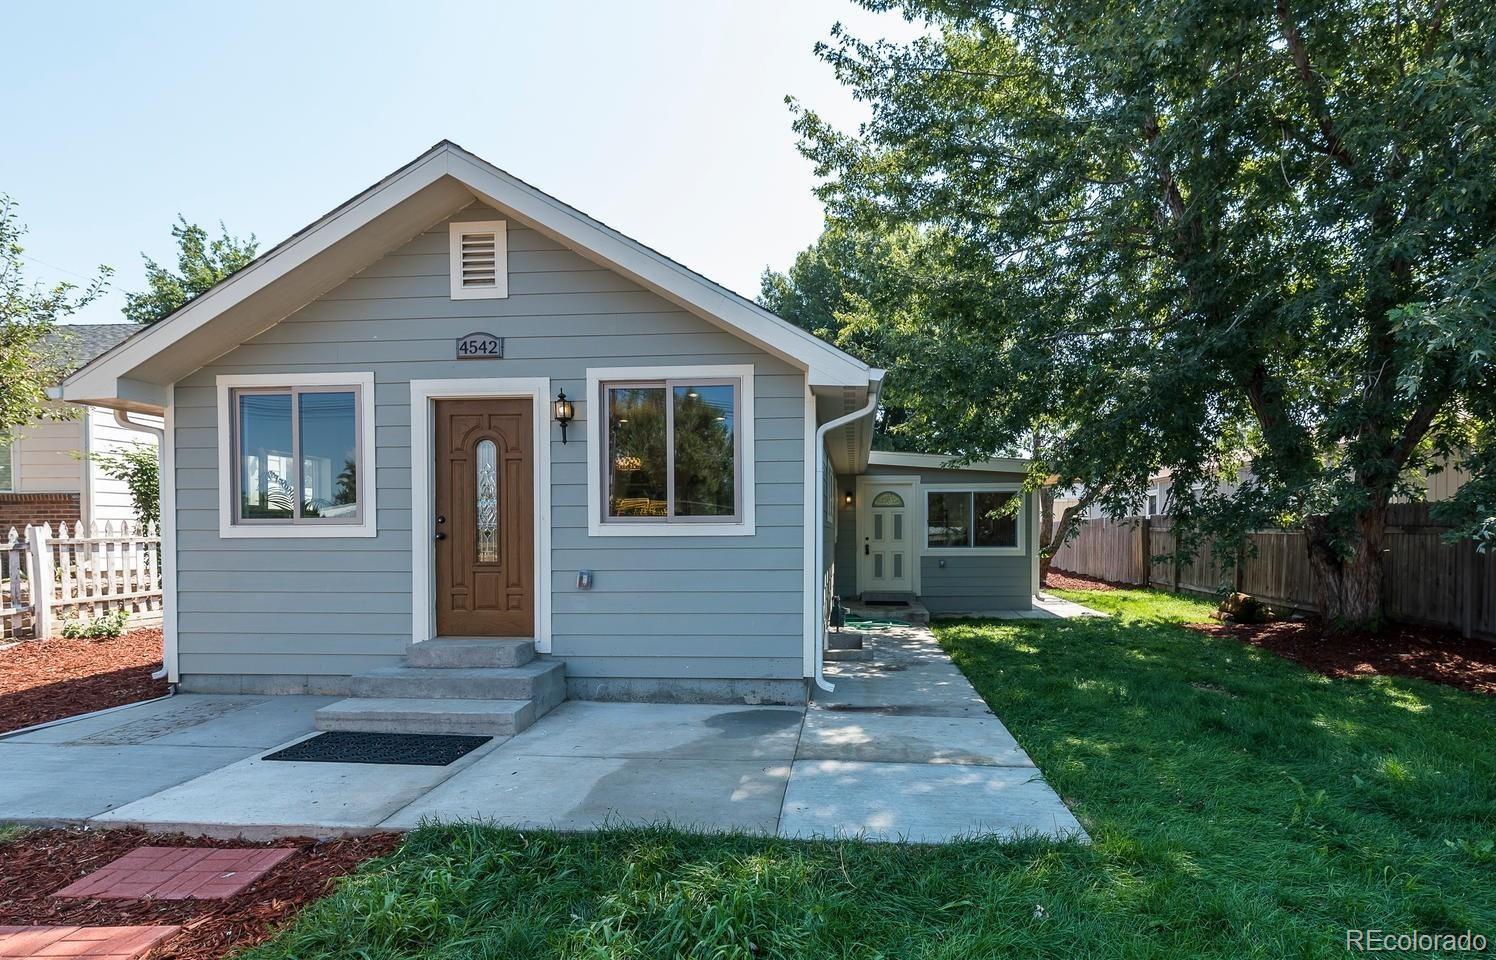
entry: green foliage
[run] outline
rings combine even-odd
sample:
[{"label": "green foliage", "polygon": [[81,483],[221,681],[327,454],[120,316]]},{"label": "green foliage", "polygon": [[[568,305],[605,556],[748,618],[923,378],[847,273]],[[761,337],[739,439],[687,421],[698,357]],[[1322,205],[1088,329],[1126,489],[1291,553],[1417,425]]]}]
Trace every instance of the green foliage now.
[{"label": "green foliage", "polygon": [[141,521],[150,524],[158,524],[160,519],[159,457],[156,446],[138,443],[112,453],[97,453],[92,455],[92,459],[109,478],[126,483],[135,511]]},{"label": "green foliage", "polygon": [[57,408],[46,405],[46,389],[60,380],[65,371],[62,351],[45,349],[44,342],[60,319],[75,313],[103,293],[110,270],[101,266],[98,277],[83,288],[64,282],[47,288],[27,278],[21,239],[26,230],[16,217],[16,205],[10,197],[0,193],[0,432],[38,420],[57,417]]},{"label": "green foliage", "polygon": [[954,960],[995,957],[1078,958],[1343,958],[1346,928],[1496,930],[1496,878],[1489,842],[1496,783],[1496,715],[1488,698],[1414,680],[1376,678],[1332,681],[1231,639],[1205,637],[1180,625],[1208,617],[1208,603],[1136,590],[1078,597],[1114,614],[1107,619],[943,623],[936,634],[1089,831],[1092,844],[980,840],[941,846],[787,840],[736,835],[692,835],[659,827],[570,834],[460,824],[419,830],[391,857],[369,864],[246,960],[448,958],[904,958]]},{"label": "green foliage", "polygon": [[85,639],[94,640],[115,639],[122,635],[129,619],[129,610],[118,609],[97,618],[85,621],[75,618],[63,621],[61,633],[65,639]]},{"label": "green foliage", "polygon": [[149,290],[137,293],[127,293],[124,314],[128,320],[146,325],[155,324],[255,259],[258,242],[253,234],[243,240],[230,236],[223,224],[219,224],[221,237],[210,241],[206,230],[196,224],[190,224],[179,214],[178,223],[170,229],[178,245],[177,271],[173,272],[149,257],[144,257]]},{"label": "green foliage", "polygon": [[[1419,495],[1418,473],[1448,455],[1489,476],[1491,456],[1470,445],[1496,417],[1496,247],[1496,44],[1492,0],[1460,0],[1403,6],[1363,0],[1200,7],[1052,0],[1037,7],[972,0],[868,0],[932,24],[930,35],[909,44],[863,43],[839,30],[819,51],[872,114],[856,134],[843,133],[804,109],[795,124],[825,183],[820,192],[836,222],[873,235],[912,229],[948,257],[921,309],[895,332],[951,371],[971,372],[981,388],[946,404],[945,429],[989,448],[1017,424],[1055,418],[1064,441],[1047,450],[1041,467],[1062,481],[1107,488],[1102,506],[1116,512],[1135,502],[1155,468],[1175,469],[1176,521],[1183,530],[1231,535],[1270,523],[1304,524],[1315,536],[1321,574],[1375,580],[1381,507],[1398,495]],[[1470,485],[1466,520],[1496,515],[1487,484]],[[1214,481],[1239,471],[1247,482],[1225,496]],[[970,367],[948,355],[970,348]]]}]

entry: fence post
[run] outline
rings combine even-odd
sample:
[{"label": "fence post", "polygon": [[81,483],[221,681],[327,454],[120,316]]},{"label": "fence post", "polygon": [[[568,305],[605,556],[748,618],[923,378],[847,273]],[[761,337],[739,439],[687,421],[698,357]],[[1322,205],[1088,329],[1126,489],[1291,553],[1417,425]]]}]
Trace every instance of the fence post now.
[{"label": "fence post", "polygon": [[1139,544],[1141,552],[1141,565],[1142,575],[1141,582],[1144,587],[1149,587],[1151,583],[1151,517],[1144,516],[1140,521],[1138,526],[1139,532]]},{"label": "fence post", "polygon": [[1459,580],[1465,587],[1461,592],[1461,633],[1463,638],[1470,639],[1474,636],[1476,609],[1476,592],[1483,587],[1485,578],[1478,576],[1480,569],[1477,563],[1477,552],[1474,538],[1468,538],[1463,541],[1461,553],[1461,568]]},{"label": "fence post", "polygon": [[51,531],[50,524],[45,523],[38,527],[28,526],[27,533],[29,574],[31,581],[31,602],[33,610],[33,631],[36,639],[45,640],[51,637],[53,607],[54,603],[53,567],[50,541]]}]

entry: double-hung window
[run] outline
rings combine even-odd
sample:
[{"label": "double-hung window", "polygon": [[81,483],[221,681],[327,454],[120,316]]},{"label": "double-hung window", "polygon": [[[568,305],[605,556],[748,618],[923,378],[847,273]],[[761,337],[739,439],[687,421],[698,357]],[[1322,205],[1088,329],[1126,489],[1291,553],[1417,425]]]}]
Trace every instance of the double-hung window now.
[{"label": "double-hung window", "polygon": [[228,536],[370,536],[374,535],[373,382],[370,374],[320,374],[220,377],[220,535]]},{"label": "double-hung window", "polygon": [[926,552],[951,552],[1022,553],[1022,508],[1014,512],[1012,500],[1022,495],[1015,489],[963,489],[926,487]]},{"label": "double-hung window", "polygon": [[588,435],[598,449],[591,528],[594,534],[662,533],[685,535],[696,533],[735,534],[752,531],[751,416],[751,369],[660,368],[653,370],[589,371],[598,416]]},{"label": "double-hung window", "polygon": [[4,432],[0,432],[0,492],[13,492],[15,488],[14,445],[12,438]]}]

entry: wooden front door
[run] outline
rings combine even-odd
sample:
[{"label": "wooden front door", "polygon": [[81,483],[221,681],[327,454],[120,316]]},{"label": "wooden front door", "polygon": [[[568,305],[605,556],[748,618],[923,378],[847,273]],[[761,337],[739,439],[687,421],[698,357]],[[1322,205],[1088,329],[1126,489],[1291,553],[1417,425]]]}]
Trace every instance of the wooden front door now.
[{"label": "wooden front door", "polygon": [[454,399],[435,401],[435,481],[434,516],[437,634],[448,636],[534,636],[534,499],[532,401],[525,399]]}]

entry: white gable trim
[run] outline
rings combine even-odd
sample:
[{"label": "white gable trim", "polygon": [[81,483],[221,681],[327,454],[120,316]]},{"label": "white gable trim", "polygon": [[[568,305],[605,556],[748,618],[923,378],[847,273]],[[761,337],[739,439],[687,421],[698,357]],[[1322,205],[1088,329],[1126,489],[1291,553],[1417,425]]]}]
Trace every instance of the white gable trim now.
[{"label": "white gable trim", "polygon": [[754,304],[446,141],[295,235],[165,319],[90,362],[63,381],[62,398],[72,401],[118,399],[137,406],[164,407],[166,386],[131,381],[131,372],[211,323],[216,318],[445,177],[451,177],[489,205],[512,212],[574,250],[630,278],[688,310],[807,371],[811,386],[867,386],[871,372],[869,366]]}]

